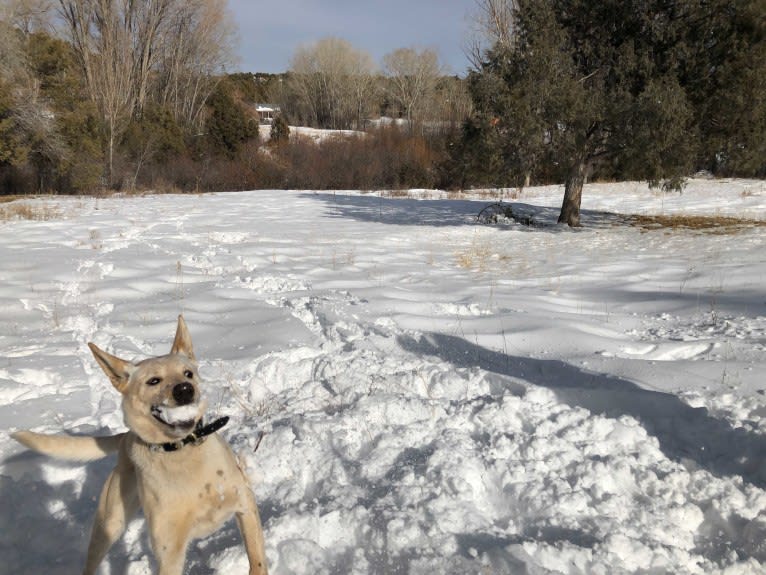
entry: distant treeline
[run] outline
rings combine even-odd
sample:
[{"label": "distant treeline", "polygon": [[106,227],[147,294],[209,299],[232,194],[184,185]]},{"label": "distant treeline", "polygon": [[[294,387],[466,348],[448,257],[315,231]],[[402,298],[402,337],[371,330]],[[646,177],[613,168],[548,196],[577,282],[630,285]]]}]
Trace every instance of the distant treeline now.
[{"label": "distant treeline", "polygon": [[[766,0],[723,1],[604,0],[478,0],[485,43],[473,53],[474,68],[466,78],[446,74],[433,50],[401,49],[386,55],[381,66],[343,40],[329,38],[297,50],[289,71],[283,74],[220,73],[230,65],[232,28],[223,0],[208,2],[169,0],[124,3],[59,0],[55,19],[42,1],[15,1],[0,23],[0,194],[89,193],[105,190],[211,191],[265,188],[363,189],[503,187],[566,181],[568,191],[587,179],[645,179],[677,188],[684,177],[700,170],[727,176],[766,176]],[[314,140],[290,132],[289,125],[359,132]],[[258,114],[259,103],[279,108],[267,121]]]},{"label": "distant treeline", "polygon": [[[0,5],[5,10],[0,26],[0,194],[57,193],[89,193],[107,190],[203,191],[263,188],[394,188],[437,185],[439,159],[443,157],[447,134],[458,132],[471,107],[464,80],[444,73],[433,50],[400,49],[386,56],[382,71],[375,67],[370,57],[341,40],[329,38],[297,51],[290,71],[281,75],[221,74],[230,64],[232,31],[223,1],[204,2],[177,0],[141,1],[128,3],[61,0],[55,4],[39,0],[21,0]],[[364,137],[324,138],[321,143],[289,135],[287,124],[367,132]],[[258,112],[258,104],[271,104],[281,109],[274,139]],[[391,116],[391,122],[376,122],[382,115]]]}]

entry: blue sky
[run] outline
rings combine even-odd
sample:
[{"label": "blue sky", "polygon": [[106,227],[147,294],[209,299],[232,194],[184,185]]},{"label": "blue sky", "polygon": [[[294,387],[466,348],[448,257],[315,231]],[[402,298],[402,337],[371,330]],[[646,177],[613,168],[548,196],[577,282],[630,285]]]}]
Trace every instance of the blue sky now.
[{"label": "blue sky", "polygon": [[476,0],[229,0],[228,5],[238,26],[239,36],[239,61],[237,69],[241,71],[274,73],[286,71],[297,47],[330,36],[345,39],[358,49],[367,51],[379,65],[384,55],[396,49],[410,47],[436,49],[441,61],[452,73],[464,75],[470,65],[464,53],[470,27],[470,14],[474,12]]}]

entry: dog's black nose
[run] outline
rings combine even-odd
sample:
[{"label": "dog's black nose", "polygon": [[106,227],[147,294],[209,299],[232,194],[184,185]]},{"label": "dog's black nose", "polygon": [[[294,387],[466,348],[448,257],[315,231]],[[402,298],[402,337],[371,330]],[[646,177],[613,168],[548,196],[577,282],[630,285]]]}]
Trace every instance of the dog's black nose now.
[{"label": "dog's black nose", "polygon": [[178,405],[187,405],[193,402],[195,391],[193,386],[187,382],[174,385],[172,392],[173,397]]}]

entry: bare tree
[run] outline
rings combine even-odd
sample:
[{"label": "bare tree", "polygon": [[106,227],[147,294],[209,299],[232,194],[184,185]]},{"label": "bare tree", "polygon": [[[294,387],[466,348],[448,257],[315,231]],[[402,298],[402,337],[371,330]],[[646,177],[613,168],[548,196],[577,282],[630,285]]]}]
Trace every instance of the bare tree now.
[{"label": "bare tree", "polygon": [[516,0],[475,0],[476,10],[472,16],[472,23],[470,35],[466,49],[469,60],[478,69],[482,60],[484,50],[489,46],[499,45],[505,47],[510,47],[513,41],[514,25],[514,16],[516,8]]},{"label": "bare tree", "polygon": [[351,106],[349,111],[353,114],[356,129],[363,129],[365,119],[369,117],[378,88],[375,78],[376,67],[370,55],[362,51],[356,51],[350,55],[349,64],[348,86]]},{"label": "bare tree", "polygon": [[155,0],[150,2],[129,2],[126,7],[126,26],[133,49],[132,57],[133,73],[136,82],[135,105],[140,112],[146,104],[149,89],[150,75],[156,68],[157,60],[157,53],[156,48],[163,25],[174,2],[173,0]]},{"label": "bare tree", "polygon": [[0,19],[0,81],[12,83],[19,77],[24,75],[26,70],[26,61],[23,50],[18,35],[11,24],[6,19]]},{"label": "bare tree", "polygon": [[410,127],[423,121],[427,104],[434,94],[442,71],[436,52],[429,49],[419,50],[412,48],[401,48],[384,56],[384,69],[389,79],[389,94],[391,98],[400,108],[401,113],[407,118]]},{"label": "bare tree", "polygon": [[299,47],[291,62],[290,90],[294,95],[300,114],[306,118],[310,124],[334,129],[360,127],[374,91],[374,64],[372,58],[365,52],[357,50],[344,40],[332,37],[323,39],[312,45]]},{"label": "bare tree", "polygon": [[134,115],[140,115],[153,92],[159,101],[171,107],[176,117],[190,123],[199,122],[200,111],[211,90],[212,76],[221,70],[231,52],[233,30],[227,17],[226,0],[58,0],[60,16],[81,65],[90,97],[102,116],[106,127],[107,153],[107,178],[111,181],[113,170],[115,145],[126,125]]},{"label": "bare tree", "polygon": [[433,103],[428,106],[429,119],[438,122],[443,129],[457,129],[472,112],[472,102],[465,81],[455,76],[445,76],[439,82],[434,95]]},{"label": "bare tree", "polygon": [[216,83],[216,78],[233,62],[235,26],[227,10],[225,0],[189,0],[185,2],[176,2],[167,21],[157,49],[159,61],[157,80],[158,101],[172,111],[177,121],[200,129],[203,119],[202,110]]},{"label": "bare tree", "polygon": [[127,1],[119,3],[112,0],[59,0],[60,12],[85,77],[89,96],[101,114],[106,127],[107,155],[106,177],[108,184],[112,183],[115,143],[126,126],[136,106],[140,80],[136,81],[135,48],[131,33],[136,25],[133,4]]},{"label": "bare tree", "polygon": [[47,30],[50,26],[52,14],[52,0],[2,0],[0,3],[0,17],[26,34],[30,33],[37,30]]}]

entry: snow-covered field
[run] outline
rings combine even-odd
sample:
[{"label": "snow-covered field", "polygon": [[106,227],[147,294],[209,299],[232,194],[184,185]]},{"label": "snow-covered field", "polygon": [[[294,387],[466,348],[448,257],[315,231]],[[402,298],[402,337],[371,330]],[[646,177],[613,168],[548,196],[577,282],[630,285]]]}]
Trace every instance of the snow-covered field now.
[{"label": "snow-covered field", "polygon": [[[583,230],[555,227],[560,187],[532,188],[513,201],[539,225],[477,225],[475,216],[488,201],[452,200],[430,191],[405,200],[350,192],[323,193],[272,191],[207,195],[39,199],[27,202],[49,219],[0,221],[0,574],[70,575],[81,570],[95,502],[112,460],[85,465],[56,462],[27,452],[7,436],[14,429],[106,434],[123,430],[117,395],[88,352],[88,340],[121,356],[138,357],[168,352],[178,313],[184,312],[207,385],[210,417],[227,414],[233,419],[222,432],[246,460],[261,509],[271,570],[276,574],[605,574],[764,573],[766,566],[766,228],[753,226],[725,233],[625,225],[603,211],[650,214],[695,213],[766,219],[766,188],[762,182],[693,180],[682,195],[662,195],[639,184],[589,185],[584,192]],[[191,545],[188,574],[247,573],[246,559],[233,522],[213,536]],[[145,574],[154,569],[141,519],[137,518],[102,568],[103,574]]]}]

